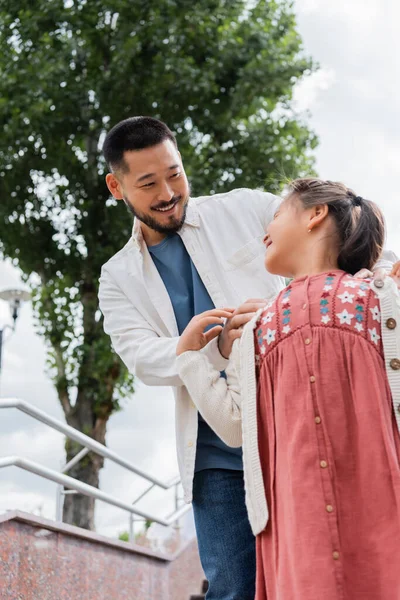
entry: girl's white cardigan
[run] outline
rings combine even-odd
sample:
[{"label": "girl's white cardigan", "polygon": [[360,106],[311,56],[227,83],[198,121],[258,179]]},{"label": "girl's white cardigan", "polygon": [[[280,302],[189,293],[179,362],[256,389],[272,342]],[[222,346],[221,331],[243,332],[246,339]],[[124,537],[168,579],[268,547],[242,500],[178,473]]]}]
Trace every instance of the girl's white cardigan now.
[{"label": "girl's white cardigan", "polygon": [[[262,311],[260,310],[246,326],[240,340],[234,344],[230,361],[226,371],[227,379],[222,378],[204,353],[188,351],[178,357],[179,374],[187,388],[194,403],[203,417],[226,444],[233,447],[243,446],[243,459],[247,509],[253,533],[257,535],[266,527],[268,520],[268,511],[258,448],[257,413],[257,385],[255,367],[254,338],[253,331]],[[382,337],[387,375],[391,391],[397,424],[400,432],[400,296],[394,281],[388,277],[377,285],[373,281],[370,286],[379,297],[382,317]]]}]

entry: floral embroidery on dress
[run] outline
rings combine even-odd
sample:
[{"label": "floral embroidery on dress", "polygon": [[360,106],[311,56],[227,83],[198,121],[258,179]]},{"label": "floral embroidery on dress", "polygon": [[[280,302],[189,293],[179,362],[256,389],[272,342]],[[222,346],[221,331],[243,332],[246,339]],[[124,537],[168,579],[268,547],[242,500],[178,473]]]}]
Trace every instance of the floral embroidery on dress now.
[{"label": "floral embroidery on dress", "polygon": [[369,329],[368,331],[370,335],[371,339],[371,341],[377,345],[378,345],[378,343],[381,338],[377,332],[375,326],[373,329]]},{"label": "floral embroidery on dress", "polygon": [[370,311],[372,315],[373,320],[376,321],[380,322],[381,320],[381,315],[378,306],[374,306],[376,307],[370,308]]},{"label": "floral embroidery on dress", "polygon": [[286,290],[284,291],[283,295],[282,302],[285,306],[282,313],[282,326],[283,324],[282,333],[286,335],[291,331],[290,323],[291,319],[290,297],[292,290],[291,286],[288,286]]},{"label": "floral embroidery on dress", "polygon": [[357,322],[356,322],[355,326],[354,326],[357,331],[360,332],[364,331],[364,327],[363,323],[364,319],[364,299],[359,294],[356,299],[356,304],[355,308],[356,312],[355,318]]},{"label": "floral embroidery on dress", "polygon": [[290,301],[290,295],[292,291],[292,289],[289,285],[283,293],[282,300],[281,299],[282,304],[288,304]]},{"label": "floral embroidery on dress", "polygon": [[352,304],[355,296],[355,294],[350,294],[347,290],[342,293],[342,294],[336,296],[341,300],[342,303],[348,303]]},{"label": "floral embroidery on dress", "polygon": [[334,274],[330,273],[326,276],[324,284],[323,291],[321,296],[320,303],[321,322],[326,325],[331,321],[329,314],[329,302],[330,292],[333,288]]},{"label": "floral embroidery on dress", "polygon": [[267,343],[269,345],[275,341],[276,330],[267,329],[266,335],[263,336],[263,338]]},{"label": "floral embroidery on dress", "polygon": [[261,327],[258,327],[257,331],[256,332],[257,339],[258,345],[261,349],[261,347],[263,344],[263,331]]},{"label": "floral embroidery on dress", "polygon": [[344,287],[357,288],[357,287],[359,284],[358,280],[350,279],[348,280],[343,282]]},{"label": "floral embroidery on dress", "polygon": [[273,312],[268,312],[262,319],[262,323],[265,324],[271,322],[273,317],[276,314]]},{"label": "floral embroidery on dress", "polygon": [[336,315],[339,319],[340,320],[340,324],[344,324],[351,325],[351,322],[354,317],[354,314],[350,313],[345,309],[340,313],[336,313]]}]

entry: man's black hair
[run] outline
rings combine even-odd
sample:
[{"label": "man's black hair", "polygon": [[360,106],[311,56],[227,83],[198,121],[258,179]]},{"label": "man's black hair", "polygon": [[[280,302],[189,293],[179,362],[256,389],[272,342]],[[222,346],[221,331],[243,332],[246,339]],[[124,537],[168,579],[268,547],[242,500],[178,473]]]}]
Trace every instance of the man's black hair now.
[{"label": "man's black hair", "polygon": [[128,168],[124,160],[124,152],[129,151],[140,150],[158,145],[166,140],[172,141],[176,147],[177,145],[176,140],[173,134],[166,124],[159,120],[151,117],[135,116],[122,121],[115,125],[109,132],[106,137],[103,147],[103,154],[110,170],[126,172]]}]

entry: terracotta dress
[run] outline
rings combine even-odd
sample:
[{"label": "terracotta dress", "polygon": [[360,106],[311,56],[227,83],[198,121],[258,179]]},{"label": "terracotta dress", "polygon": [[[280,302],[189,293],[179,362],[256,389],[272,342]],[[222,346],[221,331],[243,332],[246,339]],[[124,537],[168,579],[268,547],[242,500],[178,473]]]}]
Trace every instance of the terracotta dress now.
[{"label": "terracotta dress", "polygon": [[255,330],[258,377],[258,426],[259,446],[264,482],[271,517],[266,528],[257,538],[257,600],[400,600],[400,438],[395,422],[383,357],[379,302],[367,283],[354,279],[340,270],[294,281],[263,313]]}]

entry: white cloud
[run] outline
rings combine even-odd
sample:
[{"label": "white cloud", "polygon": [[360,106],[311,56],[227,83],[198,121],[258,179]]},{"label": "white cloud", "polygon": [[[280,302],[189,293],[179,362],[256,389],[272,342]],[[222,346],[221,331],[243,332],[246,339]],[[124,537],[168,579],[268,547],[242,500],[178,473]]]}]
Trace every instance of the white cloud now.
[{"label": "white cloud", "polygon": [[315,106],[323,101],[323,93],[333,85],[336,79],[336,72],[331,68],[323,67],[308,77],[301,80],[295,87],[293,97],[293,105],[295,110],[301,112],[313,109]]}]

